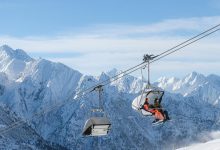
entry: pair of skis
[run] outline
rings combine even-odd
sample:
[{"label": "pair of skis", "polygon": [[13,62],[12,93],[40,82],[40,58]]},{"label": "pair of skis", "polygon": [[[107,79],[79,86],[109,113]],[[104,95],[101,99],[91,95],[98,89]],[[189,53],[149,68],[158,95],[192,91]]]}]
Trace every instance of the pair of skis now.
[{"label": "pair of skis", "polygon": [[160,120],[154,122],[153,120],[152,125],[155,126],[161,125],[168,121],[172,121],[171,120],[169,117],[168,119]]}]

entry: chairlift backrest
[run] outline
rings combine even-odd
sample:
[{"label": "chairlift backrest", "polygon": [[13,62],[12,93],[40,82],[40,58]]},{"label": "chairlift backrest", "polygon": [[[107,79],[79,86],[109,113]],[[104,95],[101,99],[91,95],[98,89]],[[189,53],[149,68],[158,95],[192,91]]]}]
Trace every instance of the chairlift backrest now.
[{"label": "chairlift backrest", "polygon": [[145,99],[148,98],[148,103],[153,104],[154,104],[155,99],[158,99],[159,101],[159,103],[161,103],[163,95],[164,95],[164,91],[156,90],[153,90],[146,92],[146,95],[144,101],[144,102],[142,102],[143,104],[145,101]]},{"label": "chairlift backrest", "polygon": [[152,115],[152,114],[142,109],[141,109],[145,102],[146,98],[148,99],[148,103],[150,104],[154,104],[154,100],[157,98],[159,101],[159,103],[161,103],[163,95],[164,95],[164,91],[154,88],[150,89],[144,89],[141,95],[140,95],[134,99],[132,103],[132,107],[133,109],[138,111],[142,113],[144,115]]}]

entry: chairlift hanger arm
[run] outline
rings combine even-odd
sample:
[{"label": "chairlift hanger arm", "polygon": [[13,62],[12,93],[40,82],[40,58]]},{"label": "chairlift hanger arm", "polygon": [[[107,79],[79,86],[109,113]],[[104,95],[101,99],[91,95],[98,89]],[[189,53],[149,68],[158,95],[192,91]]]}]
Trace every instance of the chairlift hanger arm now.
[{"label": "chairlift hanger arm", "polygon": [[102,84],[98,85],[92,89],[89,93],[90,93],[96,90],[97,91],[103,91],[103,86],[105,85],[100,85]]},{"label": "chairlift hanger arm", "polygon": [[144,63],[149,62],[149,61],[154,59],[155,58],[159,56],[159,55],[154,56],[153,54],[145,54],[143,58]]}]

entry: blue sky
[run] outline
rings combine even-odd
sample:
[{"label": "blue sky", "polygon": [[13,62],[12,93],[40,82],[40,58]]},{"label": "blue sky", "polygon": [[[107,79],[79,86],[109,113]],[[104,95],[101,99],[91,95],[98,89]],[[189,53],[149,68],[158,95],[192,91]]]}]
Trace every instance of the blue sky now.
[{"label": "blue sky", "polygon": [[215,0],[192,0],[194,1],[186,0],[181,0],[177,2],[176,0],[165,0],[167,1],[159,0],[152,1],[146,0],[71,0],[36,0],[38,1],[30,0],[0,0],[0,17],[2,21],[0,25],[0,30],[1,34],[17,36],[55,35],[70,31],[76,31],[83,27],[100,24],[147,24],[161,21],[167,19],[173,19],[194,17],[213,16],[219,15],[220,4]]},{"label": "blue sky", "polygon": [[[31,56],[36,58],[41,57],[54,61],[58,61],[63,63],[86,74],[98,74],[102,71],[106,71],[112,68],[117,68],[122,70],[140,62],[141,58],[144,53],[158,53],[173,46],[186,39],[210,27],[220,23],[220,2],[217,0],[196,0],[192,1],[188,0],[180,1],[168,0],[164,1],[160,0],[151,1],[143,0],[64,0],[40,0],[36,1],[32,0],[0,0],[0,44],[7,44],[13,48],[21,48],[28,52]],[[161,61],[161,65],[155,65],[155,79],[162,75],[180,77],[191,71],[197,71],[206,74],[214,73],[220,74],[215,68],[220,66],[218,56],[220,47],[218,43],[220,34],[218,33],[188,48],[186,52],[181,52]],[[188,66],[180,70],[179,65]],[[163,70],[163,74],[160,74],[161,70]],[[90,63],[84,63],[90,60]],[[195,66],[191,65],[192,61]]]}]

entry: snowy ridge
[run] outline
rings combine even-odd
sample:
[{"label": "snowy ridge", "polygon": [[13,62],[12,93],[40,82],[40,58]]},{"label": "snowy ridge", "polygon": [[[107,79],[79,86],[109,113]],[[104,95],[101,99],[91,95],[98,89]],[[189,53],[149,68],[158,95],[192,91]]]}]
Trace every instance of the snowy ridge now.
[{"label": "snowy ridge", "polygon": [[205,101],[207,101],[215,105],[220,105],[220,97],[219,99],[220,93],[220,85],[219,87],[220,81],[220,76],[214,75],[210,75],[206,77],[204,75],[194,72],[193,72],[182,79],[178,79],[173,77],[171,78],[167,78],[163,77],[159,79],[158,80],[155,84],[157,86],[163,89],[172,93],[179,93],[186,97],[194,96]]},{"label": "snowy ridge", "polygon": [[[97,93],[93,92],[85,96],[79,100],[73,100],[75,94],[86,89],[119,73],[116,69],[106,73],[103,73],[98,77],[83,75],[79,72],[59,63],[55,63],[44,59],[35,60],[19,52],[19,57],[15,51],[8,47],[2,46],[0,50],[0,54],[7,53],[15,53],[13,57],[1,58],[0,61],[0,106],[6,106],[11,113],[14,113],[21,119],[29,122],[30,127],[44,140],[58,144],[68,149],[94,149],[98,147],[102,149],[166,149],[177,148],[197,142],[203,141],[205,133],[216,130],[220,130],[220,112],[219,105],[220,78],[216,75],[211,75],[207,77],[194,72],[182,79],[172,79],[162,78],[154,84],[169,91],[164,94],[163,106],[169,111],[172,121],[168,122],[162,126],[153,127],[151,124],[154,118],[141,116],[131,108],[131,102],[138,94],[143,85],[140,79],[130,76],[126,76],[104,87],[104,107],[109,118],[112,124],[112,129],[107,137],[102,137],[98,140],[95,138],[82,138],[81,132],[86,120],[93,115],[90,109],[97,107],[98,99]],[[66,102],[66,104],[51,111],[45,115],[33,119],[33,115],[53,106],[61,102]],[[12,67],[7,67],[14,59],[19,60],[22,67],[17,70]],[[9,137],[5,140],[11,140]]]},{"label": "snowy ridge", "polygon": [[[125,74],[121,74],[120,78],[121,76],[122,78],[119,80],[117,80],[111,83],[111,85],[116,86],[118,89],[118,91],[123,92],[133,93],[137,93],[142,89],[143,85],[142,80],[138,78],[134,77],[130,75],[124,76],[123,78],[122,76]],[[107,75],[110,77],[112,77],[116,75],[121,73],[121,71],[116,70],[118,69],[115,69],[115,68],[107,72]]]},{"label": "snowy ridge", "polygon": [[6,45],[4,45],[0,47],[0,72],[3,72],[7,74],[8,78],[16,80],[20,75],[20,73],[22,73],[27,65],[32,61],[34,60],[26,54],[23,50],[19,49],[14,50],[8,46]]},{"label": "snowy ridge", "polygon": [[173,77],[169,78],[163,77],[158,79],[158,87],[160,87],[167,90],[168,91],[177,93],[181,93],[182,95],[187,96],[187,95],[195,90],[200,86],[205,83],[206,83],[206,77],[201,74],[195,73],[197,72],[192,72],[192,73],[188,75],[182,79],[180,79]]}]

